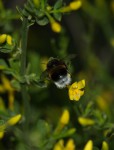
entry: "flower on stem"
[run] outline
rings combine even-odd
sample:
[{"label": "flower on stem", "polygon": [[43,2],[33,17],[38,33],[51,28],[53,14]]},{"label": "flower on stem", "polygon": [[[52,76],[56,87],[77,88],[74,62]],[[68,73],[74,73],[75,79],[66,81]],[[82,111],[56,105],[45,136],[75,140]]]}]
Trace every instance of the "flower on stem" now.
[{"label": "flower on stem", "polygon": [[91,118],[80,117],[79,116],[78,121],[82,126],[86,126],[93,125],[95,124],[94,120],[90,119]]},{"label": "flower on stem", "polygon": [[67,143],[66,142],[66,146],[64,150],[75,150],[75,146],[74,141],[73,139],[69,139]]},{"label": "flower on stem", "polygon": [[56,134],[58,134],[64,127],[66,125],[69,123],[70,115],[68,110],[66,109],[65,109],[62,114],[59,121],[57,126],[54,132]]},{"label": "flower on stem", "polygon": [[93,141],[91,140],[89,140],[86,144],[84,148],[84,150],[93,150]]},{"label": "flower on stem", "polygon": [[47,12],[46,14],[50,22],[52,30],[57,33],[61,32],[62,27],[61,26],[58,22],[56,22],[54,18]]},{"label": "flower on stem", "polygon": [[78,101],[84,93],[84,90],[82,90],[85,86],[85,80],[82,80],[78,82],[75,82],[67,88],[69,88],[69,96],[70,100],[74,100]]},{"label": "flower on stem", "polygon": [[16,124],[18,121],[19,123],[19,121],[21,118],[21,114],[19,114],[15,116],[10,118],[6,123],[8,126],[12,126]]},{"label": "flower on stem", "polygon": [[65,109],[62,114],[62,115],[60,119],[60,123],[65,125],[68,124],[70,118],[69,111],[66,109]]},{"label": "flower on stem", "polygon": [[61,30],[61,25],[57,22],[55,20],[51,22],[51,27],[54,32],[59,33]]},{"label": "flower on stem", "polygon": [[76,10],[80,8],[82,4],[82,2],[78,0],[79,1],[74,1],[69,4],[70,9],[72,10]]},{"label": "flower on stem", "polygon": [[64,140],[62,139],[58,141],[55,145],[53,149],[54,150],[75,150],[75,146],[74,141],[73,139],[69,139],[66,144],[65,146],[64,144]]},{"label": "flower on stem", "polygon": [[103,141],[102,144],[102,146],[101,150],[109,150],[109,147],[107,142],[105,141]]},{"label": "flower on stem", "polygon": [[65,6],[60,9],[60,11],[64,13],[67,12],[76,10],[80,8],[82,4],[83,3],[79,0],[76,1],[76,0],[72,2],[69,2],[71,3],[67,6]]},{"label": "flower on stem", "polygon": [[7,39],[6,40],[9,45],[12,45],[12,37],[9,35],[7,35]]},{"label": "flower on stem", "polygon": [[21,117],[22,117],[21,114],[17,114],[19,115],[16,115],[10,118],[7,122],[2,125],[0,125],[0,139],[3,138],[5,130],[7,127],[12,126],[16,124],[20,121]]}]

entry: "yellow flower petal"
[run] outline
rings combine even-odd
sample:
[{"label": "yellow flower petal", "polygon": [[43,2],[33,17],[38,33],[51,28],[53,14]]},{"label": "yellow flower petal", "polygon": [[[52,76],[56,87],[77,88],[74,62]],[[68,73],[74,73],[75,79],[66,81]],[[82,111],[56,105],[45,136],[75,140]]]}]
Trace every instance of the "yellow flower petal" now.
[{"label": "yellow flower petal", "polygon": [[5,133],[0,131],[0,139],[2,139],[4,135],[4,134]]},{"label": "yellow flower petal", "polygon": [[82,2],[80,1],[74,1],[70,3],[69,6],[71,10],[76,10],[80,8],[82,4]]},{"label": "yellow flower petal", "polygon": [[86,144],[84,148],[84,150],[93,150],[93,141],[91,140],[89,140]]},{"label": "yellow flower petal", "polygon": [[98,107],[103,111],[107,111],[109,107],[107,102],[103,97],[99,96],[98,96],[96,100]]},{"label": "yellow flower petal", "polygon": [[13,88],[12,88],[9,80],[3,75],[1,81],[2,79],[4,89],[9,91],[13,91]]},{"label": "yellow flower petal", "polygon": [[82,80],[78,82],[78,89],[81,89],[85,87],[85,80]]},{"label": "yellow flower petal", "polygon": [[61,30],[61,26],[58,22],[54,21],[51,23],[51,27],[53,31],[59,33]]},{"label": "yellow flower petal", "polygon": [[77,88],[78,88],[78,82],[74,82],[71,86],[72,89]]},{"label": "yellow flower petal", "polygon": [[100,150],[109,150],[109,147],[107,142],[105,141],[103,141],[102,145],[102,149]]},{"label": "yellow flower petal", "polygon": [[3,44],[6,40],[7,35],[6,34],[2,34],[1,36],[0,34],[0,44]]},{"label": "yellow flower petal", "polygon": [[80,117],[79,116],[78,121],[79,123],[84,126],[91,125],[93,125],[95,123],[94,120],[88,118]]},{"label": "yellow flower petal", "polygon": [[73,139],[69,139],[66,145],[65,150],[75,150],[75,146],[74,141]]},{"label": "yellow flower petal", "polygon": [[6,40],[9,45],[12,45],[12,37],[9,35],[7,35],[7,39]]},{"label": "yellow flower petal", "polygon": [[60,119],[60,123],[62,124],[66,124],[64,125],[68,124],[70,116],[69,111],[66,109],[65,109],[62,114],[61,118]]},{"label": "yellow flower petal", "polygon": [[53,149],[54,150],[63,150],[64,148],[64,141],[63,140],[59,140],[55,145]]},{"label": "yellow flower petal", "polygon": [[19,123],[19,121],[21,118],[21,114],[19,114],[11,118],[7,121],[7,125],[11,125],[9,126],[15,125],[18,121]]}]

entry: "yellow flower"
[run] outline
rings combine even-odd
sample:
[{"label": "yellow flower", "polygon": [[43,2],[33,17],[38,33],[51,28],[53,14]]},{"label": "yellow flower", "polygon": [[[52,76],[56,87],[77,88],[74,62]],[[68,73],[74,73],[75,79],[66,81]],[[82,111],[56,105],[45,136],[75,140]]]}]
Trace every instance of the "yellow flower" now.
[{"label": "yellow flower", "polygon": [[63,112],[63,113],[60,119],[60,123],[65,125],[68,124],[69,120],[70,117],[69,112],[66,108]]},{"label": "yellow flower", "polygon": [[2,125],[0,125],[0,139],[3,138],[5,130],[8,126],[12,126],[19,122],[22,116],[20,115],[22,114],[18,114],[18,115],[11,117],[7,122]]},{"label": "yellow flower", "polygon": [[100,150],[109,150],[109,147],[107,142],[105,141],[103,141],[102,145],[102,149]]},{"label": "yellow flower", "polygon": [[65,109],[62,114],[59,121],[57,126],[54,132],[56,134],[58,134],[64,127],[64,126],[68,124],[69,122],[70,115],[68,110],[66,109]]},{"label": "yellow flower", "polygon": [[70,2],[71,3],[67,6],[62,7],[60,10],[62,13],[68,12],[79,9],[81,7],[82,3],[80,0],[76,1]]},{"label": "yellow flower", "polygon": [[64,150],[75,150],[75,146],[74,141],[73,139],[69,139]]},{"label": "yellow flower", "polygon": [[58,22],[54,21],[51,22],[51,27],[53,31],[59,33],[61,30],[61,26]]},{"label": "yellow flower", "polygon": [[96,100],[98,107],[103,111],[108,111],[109,105],[107,101],[105,100],[107,99],[102,98],[104,97],[98,96]]},{"label": "yellow flower", "polygon": [[54,150],[63,150],[64,148],[64,141],[62,139],[58,141],[55,145],[53,149]]},{"label": "yellow flower", "polygon": [[64,145],[64,141],[62,139],[58,141],[55,145],[53,149],[54,150],[75,150],[75,145],[73,139],[69,139],[66,144],[67,145]]},{"label": "yellow flower", "polygon": [[9,35],[7,35],[7,39],[6,40],[9,45],[12,45],[12,37]]},{"label": "yellow flower", "polygon": [[93,141],[91,140],[89,140],[86,144],[84,148],[84,150],[93,150]]},{"label": "yellow flower", "polygon": [[85,80],[81,80],[81,81],[73,83],[70,87],[69,85],[69,96],[70,100],[74,100],[78,101],[84,93],[84,91],[82,90],[85,86]]},{"label": "yellow flower", "polygon": [[0,34],[0,44],[3,44],[6,40],[7,35],[6,34],[2,34],[1,36]]},{"label": "yellow flower", "polygon": [[10,118],[7,122],[6,124],[9,126],[15,125],[18,121],[19,123],[19,121],[21,118],[22,117],[21,114],[19,114],[15,116]]},{"label": "yellow flower", "polygon": [[1,78],[3,85],[4,89],[8,91],[13,91],[13,89],[9,80],[3,75],[2,76],[2,80]]},{"label": "yellow flower", "polygon": [[3,84],[1,85],[0,86],[0,91],[1,93],[6,92],[8,92],[9,106],[9,107],[12,111],[13,108],[14,98],[14,93],[15,89],[12,87],[10,82],[9,79],[7,79],[3,74],[1,78]]},{"label": "yellow flower", "polygon": [[82,4],[82,2],[80,1],[74,1],[70,3],[69,6],[71,10],[76,10],[80,8]]},{"label": "yellow flower", "polygon": [[4,134],[5,133],[0,131],[0,139],[2,139],[4,135]]},{"label": "yellow flower", "polygon": [[12,45],[12,37],[11,36],[6,34],[2,34],[1,36],[0,34],[0,44],[2,44],[6,42],[8,43],[6,44]]},{"label": "yellow flower", "polygon": [[79,116],[78,121],[79,123],[84,126],[91,125],[93,125],[95,123],[94,120],[88,118],[80,117]]}]

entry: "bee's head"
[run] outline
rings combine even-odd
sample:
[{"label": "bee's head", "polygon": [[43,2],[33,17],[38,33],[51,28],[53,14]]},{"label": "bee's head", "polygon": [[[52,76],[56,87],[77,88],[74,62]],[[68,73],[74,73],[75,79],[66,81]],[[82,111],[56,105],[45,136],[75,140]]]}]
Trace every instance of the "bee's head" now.
[{"label": "bee's head", "polygon": [[60,61],[59,60],[55,58],[51,58],[48,63],[47,66],[48,69],[50,69],[54,67],[59,65],[60,63]]}]

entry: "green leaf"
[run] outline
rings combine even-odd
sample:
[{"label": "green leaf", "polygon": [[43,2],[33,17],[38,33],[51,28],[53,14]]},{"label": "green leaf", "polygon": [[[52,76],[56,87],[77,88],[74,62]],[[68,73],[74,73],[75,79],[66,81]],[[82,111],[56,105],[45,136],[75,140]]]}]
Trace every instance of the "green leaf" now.
[{"label": "green leaf", "polygon": [[59,13],[55,12],[53,15],[56,20],[61,21],[62,15],[63,14]]},{"label": "green leaf", "polygon": [[41,81],[35,82],[36,85],[42,88],[46,88],[47,86],[47,85],[46,81],[41,80],[43,81],[39,80]]},{"label": "green leaf", "polygon": [[19,61],[12,59],[9,60],[10,66],[14,71],[19,73],[20,69],[20,65]]},{"label": "green leaf", "polygon": [[20,84],[17,80],[15,80],[15,79],[11,81],[11,85],[14,86],[12,87],[18,90],[20,90],[21,89]]},{"label": "green leaf", "polygon": [[22,13],[23,10],[17,6],[16,7],[16,8],[18,12],[22,17],[23,15],[23,11]]},{"label": "green leaf", "polygon": [[60,9],[62,6],[63,0],[59,0],[55,3],[54,8],[55,11],[54,14],[53,14],[56,20],[60,21],[62,17],[62,14],[60,12],[56,12],[56,10]]},{"label": "green leaf", "polygon": [[34,12],[34,9],[30,7],[26,4],[24,6],[25,10],[24,8],[22,12],[24,12],[22,13],[28,16],[30,14]]},{"label": "green leaf", "polygon": [[47,24],[48,24],[49,21],[47,17],[42,18],[44,19],[40,19],[36,18],[36,20],[37,24],[38,24],[42,26],[43,26]]},{"label": "green leaf", "polygon": [[54,10],[56,10],[62,7],[63,0],[58,0],[55,4],[54,6]]},{"label": "green leaf", "polygon": [[4,66],[2,67],[7,68],[8,67],[4,59],[0,59],[0,66]]},{"label": "green leaf", "polygon": [[0,47],[0,52],[7,53],[11,53],[13,49],[11,48],[10,50],[10,47],[6,45],[2,47]]}]

